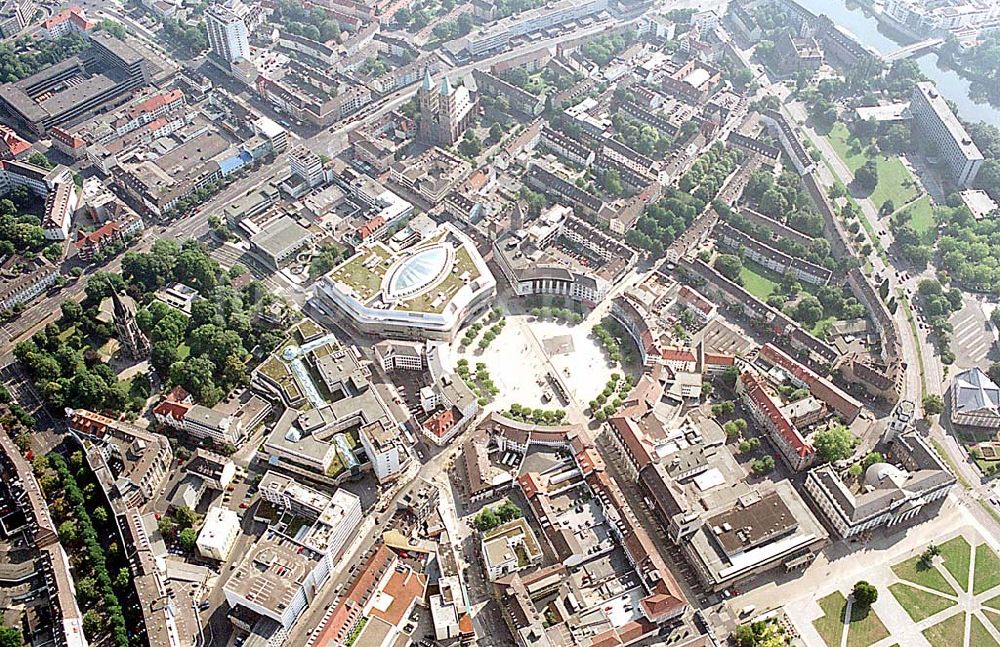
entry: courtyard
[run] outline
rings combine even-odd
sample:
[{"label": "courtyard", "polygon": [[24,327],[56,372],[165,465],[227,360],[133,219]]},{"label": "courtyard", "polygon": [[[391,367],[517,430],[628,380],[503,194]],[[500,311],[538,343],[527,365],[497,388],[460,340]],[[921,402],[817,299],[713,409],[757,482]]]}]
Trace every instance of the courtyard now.
[{"label": "courtyard", "polygon": [[856,608],[850,598],[850,584],[846,583],[820,597],[789,605],[786,610],[808,645],[832,647],[891,647],[895,645],[922,647],[1000,647],[1000,557],[975,529],[967,526],[941,544],[924,544],[890,565],[878,565],[860,573],[857,577],[875,585],[879,594],[876,602],[868,609]]},{"label": "courtyard", "polygon": [[[613,372],[623,372],[619,364],[610,362],[599,342],[592,334],[593,325],[600,320],[592,313],[584,321],[574,324],[553,319],[541,319],[529,314],[508,314],[505,318],[506,323],[485,350],[474,344],[464,347],[457,345],[452,349],[455,359],[466,359],[472,366],[484,362],[498,392],[487,408],[504,412],[515,404],[533,408],[566,409],[568,422],[587,422],[583,412],[589,402],[604,389]],[[561,401],[550,375],[555,375],[565,387],[570,400],[567,404]]]}]

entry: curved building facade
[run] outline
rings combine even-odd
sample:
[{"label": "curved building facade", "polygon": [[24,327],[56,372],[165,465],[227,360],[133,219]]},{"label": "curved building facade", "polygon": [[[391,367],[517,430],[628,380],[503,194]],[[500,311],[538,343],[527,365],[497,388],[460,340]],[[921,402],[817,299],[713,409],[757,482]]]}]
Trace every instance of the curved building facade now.
[{"label": "curved building facade", "polygon": [[492,307],[496,294],[496,281],[470,239],[450,224],[439,225],[428,237],[405,249],[396,250],[380,242],[365,246],[322,278],[315,286],[313,303],[322,313],[362,333],[382,337],[452,341],[462,323]]}]

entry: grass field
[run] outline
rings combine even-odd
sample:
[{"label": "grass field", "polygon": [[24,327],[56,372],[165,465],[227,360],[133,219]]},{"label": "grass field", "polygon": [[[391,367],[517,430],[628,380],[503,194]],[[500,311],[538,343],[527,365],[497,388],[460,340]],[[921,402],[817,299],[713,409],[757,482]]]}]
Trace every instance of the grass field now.
[{"label": "grass field", "polygon": [[933,215],[933,209],[929,195],[924,195],[919,199],[903,208],[899,210],[904,214],[908,215],[907,221],[922,238],[929,243],[935,238],[937,230]]},{"label": "grass field", "polygon": [[956,593],[940,572],[934,566],[920,567],[920,556],[917,555],[892,567],[893,572],[900,578],[949,595],[955,595]]},{"label": "grass field", "polygon": [[875,611],[871,608],[863,609],[852,605],[850,621],[848,632],[847,647],[867,647],[888,637],[889,633]]},{"label": "grass field", "polygon": [[945,567],[964,590],[968,589],[969,570],[971,557],[971,548],[967,541],[962,536],[958,536],[939,546]]},{"label": "grass field", "polygon": [[[875,207],[879,209],[886,200],[890,200],[898,206],[911,202],[921,195],[910,173],[898,158],[879,155],[874,158],[877,165],[878,183],[870,198]],[[850,143],[851,136],[846,126],[838,121],[827,136],[833,148],[853,173],[871,158],[866,151],[853,148]]]},{"label": "grass field", "polygon": [[1000,630],[1000,613],[994,613],[983,609],[983,615],[999,632]]},{"label": "grass field", "polygon": [[955,601],[918,589],[902,583],[895,583],[888,588],[899,603],[907,612],[913,620],[917,622],[957,604]]},{"label": "grass field", "polygon": [[976,565],[973,586],[973,593],[977,595],[999,585],[1000,585],[1000,561],[995,552],[985,543],[976,547]]},{"label": "grass field", "polygon": [[777,289],[778,283],[767,276],[767,270],[748,260],[744,260],[740,275],[744,286],[749,292],[762,300],[766,300]]},{"label": "grass field", "polygon": [[978,616],[973,615],[970,627],[970,638],[969,642],[970,646],[983,647],[996,647],[1000,645],[984,626]]},{"label": "grass field", "polygon": [[923,631],[923,635],[933,647],[952,647],[963,644],[962,636],[965,634],[964,626],[965,618],[965,613],[958,613]]},{"label": "grass field", "polygon": [[815,628],[829,647],[840,647],[843,633],[843,617],[847,599],[839,592],[835,592],[817,601],[820,607],[824,611],[824,615],[813,622]]}]

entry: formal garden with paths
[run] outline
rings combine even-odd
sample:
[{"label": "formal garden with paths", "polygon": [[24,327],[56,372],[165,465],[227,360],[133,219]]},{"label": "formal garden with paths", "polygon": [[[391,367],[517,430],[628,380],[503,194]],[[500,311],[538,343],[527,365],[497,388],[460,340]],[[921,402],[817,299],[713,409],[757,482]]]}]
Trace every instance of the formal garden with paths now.
[{"label": "formal garden with paths", "polygon": [[878,600],[871,607],[863,608],[850,599],[850,589],[834,591],[816,601],[822,613],[811,625],[827,647],[884,647],[929,645],[933,647],[1000,647],[1000,556],[970,530],[939,544],[926,546],[919,552],[890,566],[882,566],[862,575],[878,589]]}]

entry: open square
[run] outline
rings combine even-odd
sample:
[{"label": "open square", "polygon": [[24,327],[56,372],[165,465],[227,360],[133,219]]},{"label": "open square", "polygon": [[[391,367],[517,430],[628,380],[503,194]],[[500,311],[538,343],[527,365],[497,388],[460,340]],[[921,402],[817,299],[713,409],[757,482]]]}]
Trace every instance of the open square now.
[{"label": "open square", "polygon": [[805,638],[805,644],[857,647],[900,645],[947,647],[967,645],[971,647],[1000,645],[1000,557],[978,531],[966,526],[957,534],[936,545],[935,551],[929,548],[934,544],[924,544],[885,563],[861,570],[855,578],[873,584],[878,591],[878,598],[869,609],[854,609],[850,595],[853,582],[842,582],[836,590],[819,591],[819,597],[785,606],[786,613]]},{"label": "open square", "polygon": [[[512,404],[545,408],[561,407],[568,409],[570,421],[582,421],[582,411],[588,402],[603,390],[612,373],[621,369],[609,361],[607,355],[591,331],[598,318],[592,316],[578,324],[542,319],[526,314],[506,315],[506,325],[486,349],[480,349],[475,343],[465,348],[455,346],[455,358],[466,358],[472,366],[481,361],[486,364],[499,392],[489,408],[506,411]],[[564,384],[572,402],[560,403],[552,384],[553,376]]]}]

